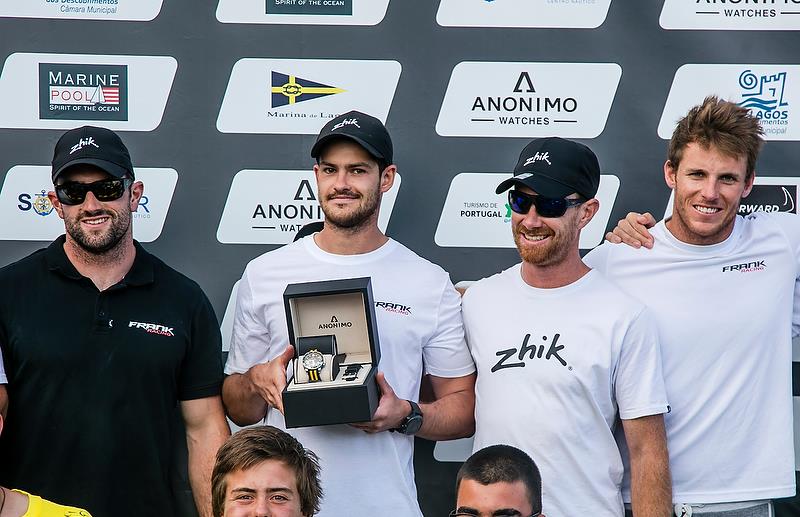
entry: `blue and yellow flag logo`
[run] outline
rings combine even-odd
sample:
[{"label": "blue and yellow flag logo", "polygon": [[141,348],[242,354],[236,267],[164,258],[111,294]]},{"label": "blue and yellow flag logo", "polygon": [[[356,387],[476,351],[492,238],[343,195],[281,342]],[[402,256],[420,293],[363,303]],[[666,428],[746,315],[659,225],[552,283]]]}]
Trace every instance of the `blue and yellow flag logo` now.
[{"label": "blue and yellow flag logo", "polygon": [[301,78],[296,76],[279,73],[272,71],[272,85],[271,89],[272,97],[272,107],[275,108],[282,106],[295,104],[301,102],[344,92],[344,89],[339,88]]}]

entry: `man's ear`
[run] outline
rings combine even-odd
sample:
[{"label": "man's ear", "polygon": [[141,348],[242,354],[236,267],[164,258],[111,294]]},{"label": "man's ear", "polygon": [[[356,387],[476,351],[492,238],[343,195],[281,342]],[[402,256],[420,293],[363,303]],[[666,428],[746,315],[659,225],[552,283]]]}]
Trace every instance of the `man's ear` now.
[{"label": "man's ear", "polygon": [[56,211],[58,215],[62,219],[64,219],[63,207],[55,192],[56,191],[49,191],[47,195],[50,202],[53,207]]},{"label": "man's ear", "polygon": [[751,192],[753,187],[756,174],[754,170],[753,173],[748,176],[750,177],[745,180],[745,188],[743,192],[741,197],[744,198],[748,196]]},{"label": "man's ear", "polygon": [[396,165],[392,165],[394,164],[388,166],[382,171],[380,181],[380,189],[381,193],[385,193],[390,190],[393,185],[397,169]]},{"label": "man's ear", "polygon": [[579,229],[583,229],[589,223],[599,210],[600,205],[598,199],[592,198],[585,202],[580,205],[579,208],[581,210],[580,214],[579,225]]},{"label": "man's ear", "polygon": [[664,164],[664,173],[665,181],[669,188],[675,190],[677,169],[673,168],[673,164],[669,159]]},{"label": "man's ear", "polygon": [[138,208],[138,205],[143,195],[144,187],[142,181],[135,181],[130,188],[130,208],[131,212],[136,212]]}]

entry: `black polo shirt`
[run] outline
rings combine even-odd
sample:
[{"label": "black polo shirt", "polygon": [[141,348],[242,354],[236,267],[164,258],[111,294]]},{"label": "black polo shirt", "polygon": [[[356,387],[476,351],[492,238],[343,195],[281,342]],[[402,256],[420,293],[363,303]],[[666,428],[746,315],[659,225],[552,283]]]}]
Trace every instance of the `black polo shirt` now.
[{"label": "black polo shirt", "polygon": [[80,275],[65,256],[63,235],[48,247],[0,270],[0,339],[8,380],[9,412],[0,442],[0,485],[22,489],[45,498],[87,509],[94,517],[175,516],[169,478],[174,416],[179,401],[219,395],[222,378],[221,341],[218,322],[210,303],[198,285],[145,251],[137,242],[134,265],[122,281],[101,293],[90,280]]}]

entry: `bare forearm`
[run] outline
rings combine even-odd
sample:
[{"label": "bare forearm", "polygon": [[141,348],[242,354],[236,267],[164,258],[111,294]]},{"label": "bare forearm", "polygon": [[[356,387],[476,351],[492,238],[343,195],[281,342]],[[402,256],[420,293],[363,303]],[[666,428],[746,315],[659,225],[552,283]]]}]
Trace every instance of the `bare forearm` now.
[{"label": "bare forearm", "polygon": [[266,402],[257,391],[254,385],[246,375],[240,374],[232,374],[225,379],[222,392],[223,400],[228,416],[238,425],[242,426],[255,424],[264,418],[268,407]]},{"label": "bare forearm", "polygon": [[430,440],[447,440],[471,436],[474,432],[475,427],[474,420],[474,391],[466,390],[449,394],[431,403],[420,405],[423,415],[423,424],[417,435]]},{"label": "bare forearm", "polygon": [[189,477],[195,503],[198,513],[200,517],[211,517],[212,513],[211,496],[211,474],[215,459],[216,452],[230,434],[226,423],[223,428],[217,426],[204,432],[200,436],[194,437],[187,433],[187,443],[189,454],[188,464],[189,468]]},{"label": "bare forearm", "polygon": [[0,415],[5,419],[7,414],[8,404],[8,398],[6,389],[4,385],[0,385]]},{"label": "bare forearm", "polygon": [[672,499],[671,480],[668,462],[668,456],[666,447],[654,447],[654,450],[639,453],[631,456],[631,476],[632,508],[634,517],[666,517],[672,515]]}]

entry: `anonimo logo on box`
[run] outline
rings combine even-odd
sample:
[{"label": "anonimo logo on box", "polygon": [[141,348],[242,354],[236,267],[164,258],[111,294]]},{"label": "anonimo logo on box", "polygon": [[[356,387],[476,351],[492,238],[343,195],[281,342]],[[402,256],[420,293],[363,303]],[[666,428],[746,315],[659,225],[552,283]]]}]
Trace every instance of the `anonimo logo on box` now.
[{"label": "anonimo logo on box", "polygon": [[151,131],[160,124],[177,67],[176,59],[168,56],[122,56],[14,53],[7,58],[0,77],[0,98],[13,99],[0,110],[0,127],[31,129],[68,129],[87,123],[102,121],[102,125],[114,130]]},{"label": "anonimo logo on box", "polygon": [[553,28],[597,28],[606,20],[611,0],[585,0],[579,1],[571,0],[441,0],[436,21],[443,26],[486,27]]},{"label": "anonimo logo on box", "polygon": [[354,109],[364,112],[385,121],[392,103],[401,72],[401,65],[395,61],[359,60],[347,61],[335,60],[263,59],[246,58],[238,61],[233,67],[217,121],[218,131],[225,133],[317,134],[328,120]]},{"label": "anonimo logo on box", "polygon": [[437,134],[444,136],[506,137],[529,137],[556,136],[578,138],[594,138],[601,134],[605,126],[622,72],[620,66],[614,63],[541,63],[461,62],[453,69],[436,125]]},{"label": "anonimo logo on box", "polygon": [[[693,106],[701,103],[705,92],[713,92],[726,99],[748,109],[759,118],[767,140],[800,140],[800,65],[782,65],[688,64],[680,67],[676,72],[658,128],[659,137],[670,139],[676,123]],[[703,85],[702,92],[698,90],[697,85]]]},{"label": "anonimo logo on box", "polygon": [[309,25],[375,25],[381,22],[385,16],[390,0],[220,0],[216,13],[217,19],[224,23],[300,24]]},{"label": "anonimo logo on box", "polygon": [[[742,199],[739,207],[738,214],[744,216],[757,212],[784,212],[798,214],[798,190],[800,190],[800,177],[779,177],[769,176],[761,177],[756,175],[754,186],[748,196]],[[674,200],[674,191],[670,197],[665,212],[665,218],[671,216]]]},{"label": "anonimo logo on box", "polygon": [[[317,197],[317,189],[313,171],[273,170],[242,170],[235,175],[225,205],[217,233],[218,241],[225,244],[284,244],[292,242],[297,232],[306,224],[325,219]],[[390,191],[383,195],[379,216],[378,224],[382,231],[386,230],[401,182],[399,173]]]},{"label": "anonimo logo on box", "polygon": [[30,0],[16,1],[0,1],[0,17],[42,18],[61,19],[101,20],[151,21],[160,13],[163,0]]},{"label": "anonimo logo on box", "polygon": [[[9,170],[0,191],[0,217],[4,222],[0,227],[0,240],[49,241],[64,233],[64,221],[58,216],[47,195],[53,188],[51,177],[51,166],[16,165]],[[178,175],[174,169],[166,168],[135,168],[136,178],[144,183],[144,194],[136,212],[132,214],[133,234],[136,239],[142,242],[150,242],[156,240],[160,235],[170,206]]]},{"label": "anonimo logo on box", "polygon": [[665,0],[660,18],[660,26],[665,29],[733,30],[800,30],[800,1],[796,0]]},{"label": "anonimo logo on box", "polygon": [[[511,227],[512,212],[507,201],[507,193],[495,194],[495,190],[498,184],[511,175],[507,173],[461,173],[453,178],[435,235],[435,241],[438,246],[451,247],[515,248]],[[597,197],[600,203],[600,209],[589,224],[582,230],[579,244],[582,249],[590,249],[602,242],[620,184],[619,180],[615,175],[602,175]]]}]

